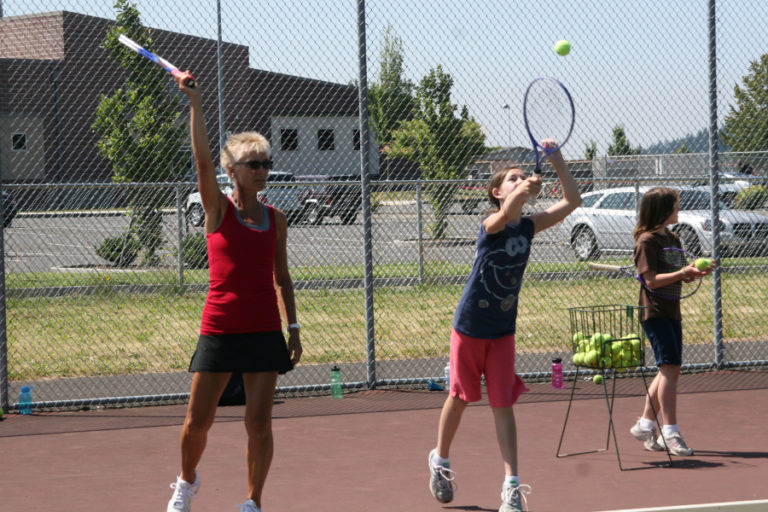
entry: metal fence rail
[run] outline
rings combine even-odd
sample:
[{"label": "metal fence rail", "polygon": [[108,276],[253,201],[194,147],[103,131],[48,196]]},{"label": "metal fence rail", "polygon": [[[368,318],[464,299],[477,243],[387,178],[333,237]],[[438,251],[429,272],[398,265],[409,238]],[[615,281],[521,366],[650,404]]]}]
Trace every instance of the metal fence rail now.
[{"label": "metal fence rail", "polygon": [[[205,244],[187,128],[187,105],[165,72],[113,43],[123,31],[183,69],[191,68],[201,87],[214,158],[230,133],[256,129],[271,139],[276,172],[264,198],[290,215],[288,250],[305,350],[302,364],[278,382],[280,393],[326,393],[330,366],[339,365],[347,388],[420,385],[443,374],[453,313],[469,273],[489,175],[513,162],[528,170],[533,162],[521,117],[524,88],[535,76],[552,75],[566,83],[576,102],[576,130],[563,152],[584,193],[626,190],[628,202],[651,185],[690,187],[717,197],[681,237],[722,262],[720,269],[684,307],[687,370],[766,365],[768,330],[761,307],[768,299],[764,278],[768,252],[759,242],[768,238],[768,119],[759,101],[768,60],[762,49],[768,6],[762,1],[664,4],[648,0],[624,6],[618,17],[613,4],[570,2],[524,32],[516,29],[524,19],[541,20],[536,7],[498,3],[328,2],[323,8],[304,0],[272,3],[206,2],[173,13],[163,2],[82,3],[76,0],[2,1],[0,18],[0,182],[4,220],[0,241],[0,405],[13,407],[22,385],[32,385],[36,408],[184,400],[189,387],[188,360],[194,349],[207,285]],[[579,244],[588,239],[562,224],[535,237],[518,316],[517,371],[531,379],[547,378],[552,356],[563,356],[571,376],[568,307],[590,304],[635,304],[636,287],[587,270]],[[631,210],[618,210],[599,234],[591,257],[626,262],[632,243],[609,244],[603,234],[621,240],[634,220]],[[544,167],[545,188],[531,212],[554,203],[561,193],[551,168]],[[571,55],[557,56],[551,45],[564,36],[572,41]],[[602,20],[605,11],[615,13],[609,25]]]}]

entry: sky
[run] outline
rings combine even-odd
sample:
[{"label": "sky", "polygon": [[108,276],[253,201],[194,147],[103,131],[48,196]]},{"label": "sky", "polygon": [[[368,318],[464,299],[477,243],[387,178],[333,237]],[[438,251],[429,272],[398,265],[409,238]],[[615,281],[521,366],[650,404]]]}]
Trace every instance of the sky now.
[{"label": "sky", "polygon": [[[709,37],[707,0],[572,0],[541,2],[488,0],[367,0],[366,5],[367,66],[369,83],[376,82],[385,27],[403,41],[406,78],[416,83],[438,64],[454,78],[453,103],[467,105],[470,113],[482,126],[490,146],[529,145],[522,121],[522,103],[526,85],[537,76],[553,76],[563,81],[573,96],[577,115],[573,136],[564,150],[567,158],[582,158],[587,142],[594,140],[601,155],[612,141],[613,126],[622,124],[632,146],[646,146],[694,133],[709,126]],[[222,39],[250,47],[251,67],[347,84],[358,78],[357,2],[353,0],[221,1]],[[768,49],[768,3],[764,0],[719,0],[717,8],[718,122],[722,122],[733,100],[733,89],[749,71],[749,65]],[[137,0],[137,6],[147,26],[216,39],[216,1],[196,0],[182,4],[165,0]],[[2,0],[4,16],[66,10],[114,19],[113,2],[97,0]],[[557,56],[552,47],[558,39],[569,39],[573,49],[567,57]],[[192,63],[174,63],[181,67],[194,67]]]}]

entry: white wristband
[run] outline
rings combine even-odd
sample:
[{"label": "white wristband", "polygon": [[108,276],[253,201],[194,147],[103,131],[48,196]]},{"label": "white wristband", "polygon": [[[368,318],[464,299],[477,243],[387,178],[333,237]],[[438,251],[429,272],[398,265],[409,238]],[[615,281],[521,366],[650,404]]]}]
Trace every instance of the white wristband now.
[{"label": "white wristband", "polygon": [[296,323],[290,323],[288,326],[288,330],[295,329],[300,330],[300,324]]}]

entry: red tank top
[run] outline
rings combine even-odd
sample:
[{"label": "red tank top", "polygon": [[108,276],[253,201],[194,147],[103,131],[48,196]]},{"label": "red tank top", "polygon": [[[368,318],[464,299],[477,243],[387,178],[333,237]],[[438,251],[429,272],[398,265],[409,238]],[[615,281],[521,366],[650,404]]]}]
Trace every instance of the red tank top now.
[{"label": "red tank top", "polygon": [[271,206],[267,206],[269,226],[267,230],[260,230],[246,224],[240,218],[232,201],[228,197],[228,205],[224,218],[216,231],[206,234],[209,264],[209,289],[202,316],[201,335],[281,331],[281,323],[273,277],[277,235],[274,210]]}]

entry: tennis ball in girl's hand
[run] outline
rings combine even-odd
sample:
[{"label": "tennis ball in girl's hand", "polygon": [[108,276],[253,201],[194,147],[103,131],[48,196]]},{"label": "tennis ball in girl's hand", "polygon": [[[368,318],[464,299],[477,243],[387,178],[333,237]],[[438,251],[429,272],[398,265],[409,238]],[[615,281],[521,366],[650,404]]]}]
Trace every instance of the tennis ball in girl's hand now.
[{"label": "tennis ball in girl's hand", "polygon": [[566,55],[570,52],[571,46],[569,40],[558,40],[555,44],[554,48],[557,53],[562,56]]},{"label": "tennis ball in girl's hand", "polygon": [[711,268],[713,264],[712,260],[708,258],[699,258],[695,260],[694,265],[697,269],[701,271],[705,271]]}]

